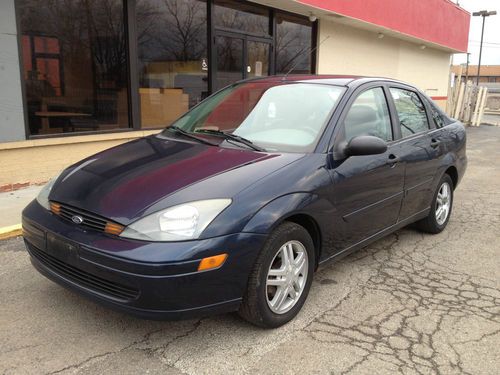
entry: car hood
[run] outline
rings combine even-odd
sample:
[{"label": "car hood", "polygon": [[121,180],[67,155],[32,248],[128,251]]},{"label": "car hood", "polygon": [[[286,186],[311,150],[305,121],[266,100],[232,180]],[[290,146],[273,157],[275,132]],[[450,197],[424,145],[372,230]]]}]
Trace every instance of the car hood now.
[{"label": "car hood", "polygon": [[286,154],[255,152],[251,150],[224,148],[151,136],[129,142],[94,155],[70,167],[64,171],[53,186],[49,199],[94,213],[126,225],[147,214],[179,203],[212,198],[231,198],[243,189],[269,174],[300,158],[300,154]]}]

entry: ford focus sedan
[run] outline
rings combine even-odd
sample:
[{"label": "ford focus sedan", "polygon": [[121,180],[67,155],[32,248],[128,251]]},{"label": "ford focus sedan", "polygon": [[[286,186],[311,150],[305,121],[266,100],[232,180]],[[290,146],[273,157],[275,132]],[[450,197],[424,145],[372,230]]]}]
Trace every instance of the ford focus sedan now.
[{"label": "ford focus sedan", "polygon": [[462,124],[448,117],[424,94],[410,85],[388,79],[330,76],[288,76],[239,82],[212,95],[158,134],[129,142],[89,157],[67,168],[49,182],[23,212],[23,230],[26,246],[35,268],[48,278],[109,307],[147,318],[172,319],[235,311],[251,323],[264,327],[277,327],[295,318],[307,298],[315,270],[325,262],[334,261],[414,221],[424,232],[439,233],[446,227],[452,211],[453,193],[464,173],[467,161],[465,151],[466,135]]}]

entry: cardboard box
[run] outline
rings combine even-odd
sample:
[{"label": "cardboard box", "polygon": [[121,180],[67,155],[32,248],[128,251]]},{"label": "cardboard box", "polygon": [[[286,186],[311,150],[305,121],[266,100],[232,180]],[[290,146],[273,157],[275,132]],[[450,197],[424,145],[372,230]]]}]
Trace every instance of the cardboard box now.
[{"label": "cardboard box", "polygon": [[189,96],[183,93],[183,89],[153,88],[139,88],[141,111],[141,128],[162,128],[169,125],[188,110],[189,106]]}]

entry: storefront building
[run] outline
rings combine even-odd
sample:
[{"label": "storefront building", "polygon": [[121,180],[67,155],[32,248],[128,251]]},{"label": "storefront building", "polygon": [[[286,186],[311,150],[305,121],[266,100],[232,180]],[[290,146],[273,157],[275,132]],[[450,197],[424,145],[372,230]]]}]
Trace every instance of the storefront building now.
[{"label": "storefront building", "polygon": [[183,113],[215,91],[238,80],[275,74],[348,74],[393,77],[414,83],[443,105],[446,101],[451,53],[466,51],[470,15],[448,0],[367,1],[311,0],[240,1],[232,0],[3,0],[0,7],[0,191],[45,181],[61,168],[93,153],[128,140],[156,132],[170,124]]}]

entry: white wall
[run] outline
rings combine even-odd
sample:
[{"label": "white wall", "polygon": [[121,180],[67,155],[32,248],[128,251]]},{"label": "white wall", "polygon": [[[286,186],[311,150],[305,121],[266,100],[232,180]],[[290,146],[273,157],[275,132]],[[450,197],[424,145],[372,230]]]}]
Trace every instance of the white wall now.
[{"label": "white wall", "polygon": [[20,140],[25,139],[25,133],[24,116],[22,100],[20,68],[18,49],[15,8],[14,7],[14,0],[0,0],[0,142]]},{"label": "white wall", "polygon": [[319,27],[318,43],[322,41],[329,36],[318,49],[318,74],[339,74],[377,76],[397,79],[414,84],[430,96],[447,96],[449,71],[450,67],[450,52],[428,47],[422,50],[418,44],[387,36],[381,39],[377,37],[377,32],[367,31],[338,23],[321,19]]}]

